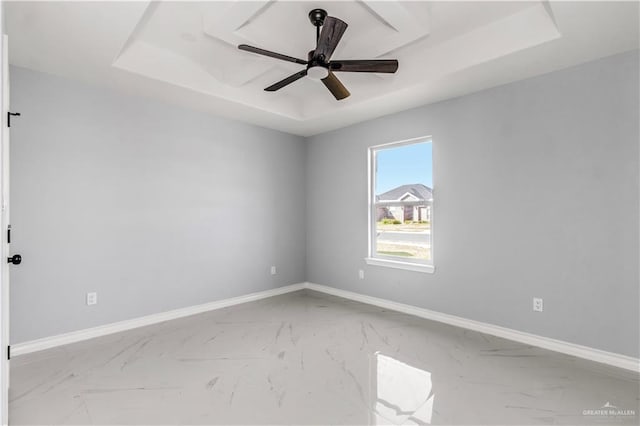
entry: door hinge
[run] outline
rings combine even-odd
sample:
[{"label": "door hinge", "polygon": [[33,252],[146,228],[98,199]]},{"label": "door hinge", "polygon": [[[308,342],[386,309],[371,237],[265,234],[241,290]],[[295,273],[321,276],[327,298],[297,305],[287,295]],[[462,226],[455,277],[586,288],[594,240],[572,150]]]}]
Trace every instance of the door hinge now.
[{"label": "door hinge", "polygon": [[18,117],[22,114],[18,113],[7,112],[7,127],[11,127],[11,116],[18,116]]},{"label": "door hinge", "polygon": [[8,225],[7,234],[7,242],[8,244],[11,243],[11,225]]},{"label": "door hinge", "polygon": [[7,359],[10,360],[11,358],[11,348],[10,344],[7,348]]}]

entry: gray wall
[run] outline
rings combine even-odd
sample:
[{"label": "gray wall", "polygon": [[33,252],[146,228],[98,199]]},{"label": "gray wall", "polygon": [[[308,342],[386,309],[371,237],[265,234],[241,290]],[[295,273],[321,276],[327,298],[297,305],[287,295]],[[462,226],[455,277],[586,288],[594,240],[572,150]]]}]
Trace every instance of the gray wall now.
[{"label": "gray wall", "polygon": [[[23,114],[12,127],[12,196],[13,252],[24,254],[24,263],[12,269],[12,339],[14,343],[280,286],[306,280],[637,357],[639,326],[639,194],[638,55],[636,51],[440,103],[411,110],[306,139],[189,111],[19,68],[12,68],[12,107]],[[364,265],[367,243],[367,146],[425,135],[433,135],[435,187],[435,275]],[[90,308],[83,302],[87,291],[98,291],[99,304]],[[533,296],[545,299],[545,312],[534,313],[531,307]],[[278,276],[269,276],[270,264],[278,265]],[[358,280],[357,269],[365,269],[365,280]]]},{"label": "gray wall", "polygon": [[[12,127],[12,251],[23,255],[23,264],[12,268],[11,303],[11,339],[14,343],[305,281],[305,145],[302,138],[182,109],[15,67],[11,69],[12,110],[22,112]],[[99,305],[85,306],[85,293],[97,290]],[[278,266],[278,275],[270,276],[270,265]]]},{"label": "gray wall", "polygon": [[[307,279],[314,282],[606,350],[637,357],[639,328],[638,258],[639,108],[638,55],[635,51],[459,98],[370,121],[309,139],[307,163],[308,224]],[[364,265],[367,249],[367,146],[426,135],[433,135],[435,204],[435,274],[428,274]],[[545,312],[532,312],[533,296],[544,297]],[[365,280],[357,280],[359,268],[365,269]]]}]

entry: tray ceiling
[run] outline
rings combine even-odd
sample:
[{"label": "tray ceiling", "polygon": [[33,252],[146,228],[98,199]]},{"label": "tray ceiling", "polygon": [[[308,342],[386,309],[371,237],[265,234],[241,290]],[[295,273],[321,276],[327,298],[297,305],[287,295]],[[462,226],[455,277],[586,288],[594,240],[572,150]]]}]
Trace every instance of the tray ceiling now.
[{"label": "tray ceiling", "polygon": [[[272,0],[257,2],[143,2],[91,3],[80,2],[6,3],[12,64],[118,87],[136,93],[306,136],[384,114],[540,73],[637,47],[638,4],[518,2],[414,2],[386,1],[297,2]],[[320,7],[350,24],[333,57],[337,59],[398,58],[400,65],[397,74],[339,73],[339,77],[352,96],[338,103],[320,82],[305,77],[277,92],[266,92],[262,89],[304,67],[241,51],[235,46],[244,43],[304,59],[315,46],[315,29],[306,17],[310,9]],[[528,68],[521,66],[537,60],[548,62]]]}]

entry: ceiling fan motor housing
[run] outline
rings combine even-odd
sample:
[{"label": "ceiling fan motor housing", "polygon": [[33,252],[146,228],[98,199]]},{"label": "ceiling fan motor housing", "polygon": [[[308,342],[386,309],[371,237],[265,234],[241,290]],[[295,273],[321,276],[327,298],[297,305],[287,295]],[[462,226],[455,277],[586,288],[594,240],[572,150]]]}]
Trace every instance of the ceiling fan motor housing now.
[{"label": "ceiling fan motor housing", "polygon": [[308,55],[307,76],[313,79],[323,79],[327,77],[329,73],[329,65],[324,61],[322,57],[318,58],[314,58],[314,51],[309,51]]}]

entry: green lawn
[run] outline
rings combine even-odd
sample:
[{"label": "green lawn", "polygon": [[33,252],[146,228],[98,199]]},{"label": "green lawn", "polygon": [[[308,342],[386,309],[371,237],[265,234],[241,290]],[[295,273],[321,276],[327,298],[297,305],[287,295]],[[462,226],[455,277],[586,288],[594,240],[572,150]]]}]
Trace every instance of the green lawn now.
[{"label": "green lawn", "polygon": [[394,256],[411,257],[413,257],[412,253],[400,251],[396,252],[392,251],[378,251],[379,254]]},{"label": "green lawn", "polygon": [[378,231],[384,231],[417,232],[421,232],[425,231],[430,230],[430,223],[412,223],[390,224],[385,224],[382,222],[378,222],[376,227]]}]

